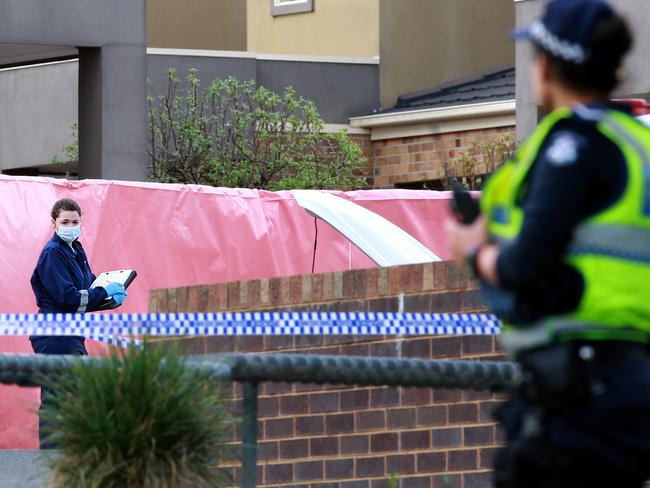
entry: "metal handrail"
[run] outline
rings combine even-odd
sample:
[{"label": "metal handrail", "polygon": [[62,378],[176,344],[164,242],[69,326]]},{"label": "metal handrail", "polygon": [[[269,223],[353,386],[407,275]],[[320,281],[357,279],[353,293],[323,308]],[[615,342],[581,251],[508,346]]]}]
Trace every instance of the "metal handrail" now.
[{"label": "metal handrail", "polygon": [[[277,354],[230,354],[207,359],[189,359],[187,363],[212,380],[243,382],[242,453],[242,488],[252,488],[256,487],[258,382],[292,382],[320,384],[373,385],[485,390],[492,391],[506,391],[517,385],[521,377],[520,369],[516,364],[508,362],[484,361],[436,360],[344,356]],[[0,354],[0,383],[28,386],[39,386],[53,376],[67,373],[76,363],[99,364],[106,359],[75,356]]]},{"label": "metal handrail", "polygon": [[[229,354],[209,360],[190,359],[188,363],[206,375],[216,380],[271,382],[292,382],[326,384],[405,386],[458,389],[468,389],[498,391],[510,389],[519,379],[519,367],[511,362],[487,361],[436,360],[320,355],[266,354]],[[0,354],[0,383],[34,386],[40,386],[44,376],[65,372],[78,362],[89,363],[100,363],[104,358],[55,355],[42,355]]]}]

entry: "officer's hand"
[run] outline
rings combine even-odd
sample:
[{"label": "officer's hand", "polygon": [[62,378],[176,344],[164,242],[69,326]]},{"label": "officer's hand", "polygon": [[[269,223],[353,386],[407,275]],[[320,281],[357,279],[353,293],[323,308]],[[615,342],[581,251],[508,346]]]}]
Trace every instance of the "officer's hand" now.
[{"label": "officer's hand", "polygon": [[128,295],[129,294],[125,291],[124,293],[118,293],[112,296],[112,298],[118,306],[122,304]]},{"label": "officer's hand", "polygon": [[480,246],[488,243],[488,237],[486,221],[484,217],[479,217],[473,224],[465,225],[453,220],[448,220],[445,225],[449,247],[454,259],[463,262],[470,253]]},{"label": "officer's hand", "polygon": [[453,256],[457,261],[466,262],[471,253],[474,253],[474,259],[477,271],[481,278],[493,285],[499,286],[499,279],[497,271],[497,261],[500,251],[499,247],[493,244],[489,244],[486,221],[484,217],[481,217],[473,223],[469,225],[464,225],[452,220],[446,221],[446,228],[449,246]]},{"label": "officer's hand", "polygon": [[126,293],[125,289],[121,284],[117,283],[110,283],[104,287],[108,297],[113,297],[118,294],[122,294],[126,295]]}]

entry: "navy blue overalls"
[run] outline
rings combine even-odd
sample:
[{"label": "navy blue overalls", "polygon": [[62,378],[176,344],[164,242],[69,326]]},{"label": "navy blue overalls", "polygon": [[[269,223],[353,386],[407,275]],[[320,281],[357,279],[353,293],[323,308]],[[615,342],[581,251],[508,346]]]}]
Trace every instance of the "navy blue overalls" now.
[{"label": "navy blue overalls", "polygon": [[[76,239],[72,244],[73,249],[55,233],[42,250],[31,279],[31,284],[40,313],[81,313],[94,311],[107,297],[106,291],[101,287],[89,289],[95,277],[90,268],[86,254],[81,244]],[[51,336],[30,336],[32,347],[35,353],[48,354],[87,355],[83,337],[71,336],[55,337]],[[53,447],[43,440],[43,420],[39,419],[39,435],[41,448]],[[43,401],[48,389],[41,388],[41,410],[44,406]]]}]

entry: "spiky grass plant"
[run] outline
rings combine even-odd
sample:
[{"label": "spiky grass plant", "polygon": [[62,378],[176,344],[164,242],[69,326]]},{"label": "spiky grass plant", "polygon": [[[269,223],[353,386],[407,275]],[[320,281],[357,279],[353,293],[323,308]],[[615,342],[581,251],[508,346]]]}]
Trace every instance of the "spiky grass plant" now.
[{"label": "spiky grass plant", "polygon": [[48,423],[47,436],[61,452],[54,462],[54,486],[70,488],[171,488],[224,486],[224,480],[220,479],[213,468],[220,458],[230,427],[228,407],[218,386],[207,380],[175,353],[146,343],[141,350],[133,348],[121,354],[115,353],[103,363],[76,365],[71,374],[58,377],[51,385],[55,392],[50,397],[51,405],[43,413]]}]

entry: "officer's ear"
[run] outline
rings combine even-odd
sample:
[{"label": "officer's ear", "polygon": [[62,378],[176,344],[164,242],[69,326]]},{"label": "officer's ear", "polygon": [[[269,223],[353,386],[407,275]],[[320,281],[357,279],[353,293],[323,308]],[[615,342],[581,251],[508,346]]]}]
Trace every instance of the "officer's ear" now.
[{"label": "officer's ear", "polygon": [[556,90],[556,85],[550,61],[548,57],[545,53],[538,51],[534,59],[532,72],[534,92],[536,97],[537,104],[544,112],[549,112],[556,108],[554,105],[554,93]]},{"label": "officer's ear", "polygon": [[552,81],[553,77],[553,72],[550,61],[548,57],[545,53],[540,52],[536,58],[536,68],[538,72],[538,79],[542,82],[547,82]]}]

